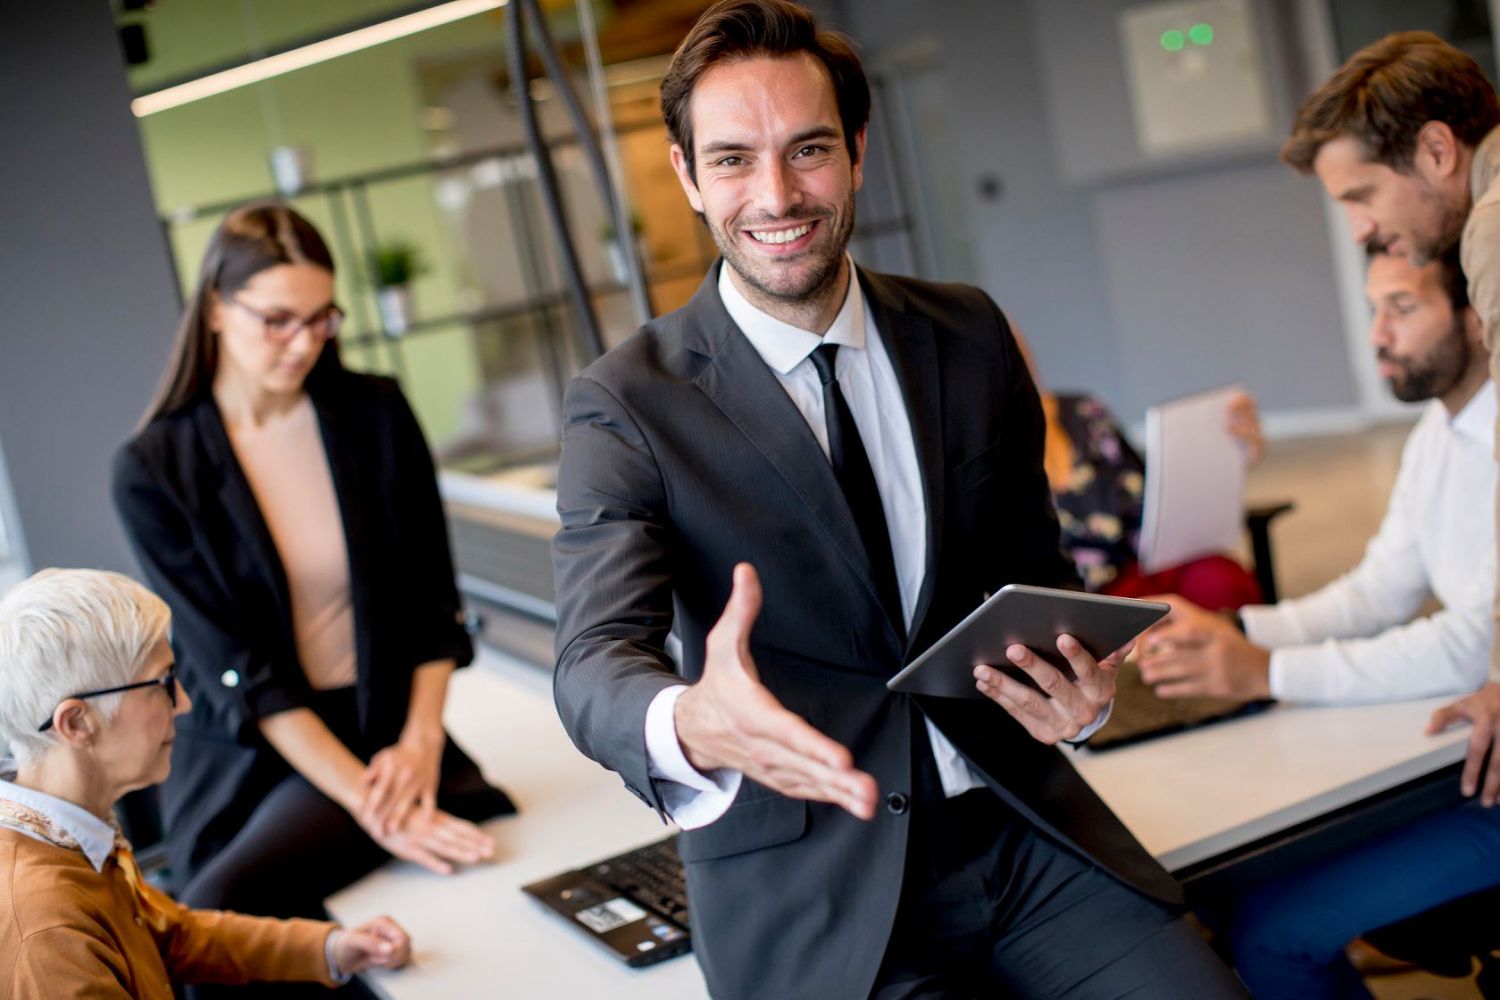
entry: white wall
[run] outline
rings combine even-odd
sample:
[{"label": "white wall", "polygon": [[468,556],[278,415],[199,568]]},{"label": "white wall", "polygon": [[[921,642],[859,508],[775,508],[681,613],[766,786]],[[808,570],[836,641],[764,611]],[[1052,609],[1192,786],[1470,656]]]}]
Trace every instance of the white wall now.
[{"label": "white wall", "polygon": [[[1236,380],[1257,392],[1274,428],[1346,426],[1362,414],[1345,341],[1328,233],[1318,187],[1280,164],[1275,155],[1296,100],[1307,87],[1297,61],[1296,27],[1284,3],[1260,0],[1256,6],[1264,37],[1277,133],[1252,149],[1160,167],[1116,146],[1129,139],[1129,98],[1115,37],[1117,13],[1131,0],[948,0],[926,5],[894,0],[862,0],[823,8],[854,37],[875,69],[925,49],[945,98],[942,148],[930,148],[925,129],[916,134],[942,197],[963,202],[963,211],[946,210],[943,237],[970,264],[968,277],[990,292],[1032,339],[1045,382],[1058,389],[1085,389],[1103,397],[1126,423],[1136,421],[1151,402]],[[1069,181],[1059,161],[1059,128],[1073,137],[1095,135],[1112,143],[1109,170],[1087,183]],[[984,195],[986,181],[998,181],[999,197]]]}]

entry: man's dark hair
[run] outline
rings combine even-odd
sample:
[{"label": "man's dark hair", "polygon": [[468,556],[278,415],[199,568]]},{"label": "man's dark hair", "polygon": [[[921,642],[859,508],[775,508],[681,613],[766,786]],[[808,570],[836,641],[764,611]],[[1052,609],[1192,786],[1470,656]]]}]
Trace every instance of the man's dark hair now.
[{"label": "man's dark hair", "polygon": [[[1428,263],[1439,266],[1439,280],[1456,316],[1470,306],[1467,278],[1462,268],[1460,247],[1456,244]],[[1373,244],[1366,244],[1367,261],[1372,261],[1378,257],[1389,253],[1383,247]]]},{"label": "man's dark hair", "polygon": [[717,63],[763,56],[787,57],[806,52],[824,65],[832,81],[846,144],[852,161],[859,161],[855,135],[868,123],[871,91],[852,41],[842,33],[820,29],[814,16],[803,6],[784,0],[719,0],[700,17],[676,51],[661,84],[661,109],[671,138],[685,153],[689,176],[696,181],[690,99],[697,80]]},{"label": "man's dark hair", "polygon": [[1315,157],[1325,144],[1346,135],[1359,141],[1368,159],[1401,172],[1409,171],[1414,161],[1418,131],[1429,121],[1445,122],[1461,143],[1474,148],[1500,123],[1500,104],[1494,88],[1474,59],[1430,32],[1411,31],[1392,34],[1358,51],[1301,105],[1292,133],[1281,151],[1282,160],[1302,174],[1311,173]]}]

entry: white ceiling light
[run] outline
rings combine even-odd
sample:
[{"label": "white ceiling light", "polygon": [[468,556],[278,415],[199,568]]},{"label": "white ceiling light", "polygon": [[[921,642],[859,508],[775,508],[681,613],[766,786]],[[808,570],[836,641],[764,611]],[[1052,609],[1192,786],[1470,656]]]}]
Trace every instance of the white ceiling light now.
[{"label": "white ceiling light", "polygon": [[138,97],[131,104],[133,114],[141,117],[245,86],[503,6],[508,0],[450,0],[433,7],[300,47]]}]

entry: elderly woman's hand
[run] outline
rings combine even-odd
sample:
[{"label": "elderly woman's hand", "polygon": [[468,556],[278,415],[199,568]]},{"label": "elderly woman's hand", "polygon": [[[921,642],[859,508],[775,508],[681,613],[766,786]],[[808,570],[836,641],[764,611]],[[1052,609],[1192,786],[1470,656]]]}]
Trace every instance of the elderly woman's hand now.
[{"label": "elderly woman's hand", "polygon": [[411,955],[411,943],[409,934],[389,916],[380,916],[355,928],[334,930],[331,948],[333,960],[339,972],[346,975],[353,975],[371,968],[400,968],[409,962]]}]

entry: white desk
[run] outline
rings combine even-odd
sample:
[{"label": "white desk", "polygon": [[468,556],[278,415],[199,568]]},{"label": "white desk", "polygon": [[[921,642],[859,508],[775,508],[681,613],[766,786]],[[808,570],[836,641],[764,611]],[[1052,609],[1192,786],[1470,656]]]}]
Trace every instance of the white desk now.
[{"label": "white desk", "polygon": [[672,831],[623,787],[618,778],[581,755],[566,737],[552,702],[549,673],[483,651],[473,667],[455,674],[447,704],[446,723],[491,779],[514,797],[520,813],[485,825],[497,841],[499,861],[444,878],[407,863],[392,863],[328,900],[329,910],[348,926],[386,912],[395,918],[413,935],[415,960],[407,969],[365,977],[368,984],[394,1000],[492,998],[593,998],[659,1000],[706,996],[706,987],[696,961],[684,956],[636,971],[623,965],[521,892],[520,885],[663,838]]},{"label": "white desk", "polygon": [[1096,754],[1083,749],[1070,753],[1074,765],[1148,850],[1169,870],[1174,872],[1391,789],[1464,758],[1469,731],[1461,729],[1430,737],[1423,734],[1433,710],[1454,699],[1442,697],[1417,702],[1337,708],[1279,706],[1252,716]]},{"label": "white desk", "polygon": [[[625,967],[519,891],[520,885],[660,838],[668,832],[611,774],[579,754],[564,734],[551,700],[550,674],[486,651],[472,668],[454,675],[446,722],[491,778],[514,796],[522,812],[488,825],[500,845],[500,861],[444,879],[405,863],[392,863],[327,901],[330,911],[348,925],[388,912],[412,932],[416,954],[414,966],[367,980],[392,1000],[505,996],[509,998],[603,997],[663,1000],[706,995],[697,962],[683,957],[638,971]],[[1467,731],[1425,737],[1423,727],[1441,698],[1416,703],[1336,709],[1286,708],[1101,754],[1075,751],[1071,760],[1148,849],[1174,872],[1390,789],[1463,758]]]}]

